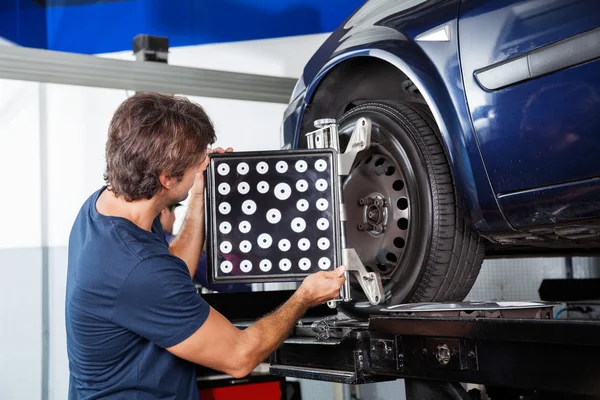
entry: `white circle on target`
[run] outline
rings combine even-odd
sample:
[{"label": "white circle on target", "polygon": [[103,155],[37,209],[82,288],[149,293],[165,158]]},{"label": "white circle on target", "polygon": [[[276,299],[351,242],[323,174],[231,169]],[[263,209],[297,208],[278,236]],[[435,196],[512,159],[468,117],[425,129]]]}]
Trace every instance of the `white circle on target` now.
[{"label": "white circle on target", "polygon": [[250,190],[250,185],[246,182],[241,182],[238,186],[237,188],[239,193],[242,194],[247,194]]},{"label": "white circle on target", "polygon": [[270,260],[264,259],[259,264],[261,271],[266,272],[270,271],[272,267],[272,264]]},{"label": "white circle on target", "polygon": [[225,202],[224,202],[219,205],[219,210],[221,214],[226,215],[231,211],[231,207],[229,203]]},{"label": "white circle on target", "polygon": [[218,173],[222,176],[223,176],[227,175],[230,171],[230,166],[225,163],[221,163],[217,168]]},{"label": "white circle on target", "polygon": [[321,218],[317,221],[317,225],[318,229],[323,231],[328,229],[329,227],[329,221],[325,218]]},{"label": "white circle on target", "polygon": [[243,162],[237,165],[237,172],[241,175],[246,175],[249,171],[249,167],[247,163]]},{"label": "white circle on target", "polygon": [[267,213],[267,219],[271,224],[275,224],[279,222],[281,219],[281,213],[279,210],[275,209],[270,209]]},{"label": "white circle on target", "polygon": [[277,172],[282,173],[283,173],[287,172],[288,168],[288,166],[286,162],[284,161],[280,161],[276,164],[276,168]]},{"label": "white circle on target", "polygon": [[281,259],[279,263],[279,268],[283,271],[289,271],[291,268],[292,264],[290,260],[288,259]]},{"label": "white circle on target", "polygon": [[263,161],[264,162],[259,162],[256,167],[259,174],[264,174],[269,171],[268,170],[269,168],[267,163]]},{"label": "white circle on target", "polygon": [[251,251],[252,247],[252,245],[249,240],[245,240],[241,242],[240,243],[240,249],[243,253],[247,253]]},{"label": "white circle on target", "polygon": [[308,200],[302,199],[297,202],[297,209],[302,212],[304,212],[308,210],[309,206]]},{"label": "white circle on target", "polygon": [[247,215],[251,215],[255,213],[257,208],[257,207],[256,203],[252,200],[247,200],[243,202],[242,207],[242,211]]},{"label": "white circle on target", "polygon": [[232,228],[230,223],[225,221],[220,224],[219,229],[221,233],[226,234],[230,233]]},{"label": "white circle on target", "polygon": [[301,270],[306,271],[310,269],[311,265],[311,263],[309,259],[307,258],[303,258],[299,260],[299,266]]},{"label": "white circle on target", "polygon": [[269,184],[267,183],[268,182],[262,181],[258,183],[257,188],[258,192],[262,194],[266,194],[267,193],[269,189]]},{"label": "white circle on target", "polygon": [[331,261],[327,258],[325,257],[321,257],[318,262],[319,268],[323,269],[324,270],[328,269],[331,265]]},{"label": "white circle on target", "polygon": [[298,172],[302,173],[306,171],[308,167],[308,166],[305,160],[300,160],[296,162],[295,167],[295,168]]},{"label": "white circle on target", "polygon": [[315,163],[315,169],[320,172],[321,172],[325,171],[327,167],[327,163],[323,160],[317,160]]},{"label": "white circle on target", "polygon": [[317,210],[324,211],[328,208],[328,201],[325,199],[319,199],[316,203]]},{"label": "white circle on target", "polygon": [[220,264],[220,268],[223,273],[229,273],[231,272],[233,268],[233,264],[229,261],[225,261]]},{"label": "white circle on target", "polygon": [[251,271],[252,267],[252,263],[248,260],[243,260],[240,264],[240,268],[242,272],[247,273]]},{"label": "white circle on target", "polygon": [[300,192],[305,192],[308,188],[308,183],[305,181],[307,180],[300,179],[296,184],[296,189]]},{"label": "white circle on target", "polygon": [[304,220],[304,219],[298,217],[293,219],[291,225],[293,231],[297,233],[303,232],[306,228],[306,223]]},{"label": "white circle on target", "polygon": [[231,242],[225,241],[220,244],[220,251],[225,254],[226,254],[230,253],[232,249],[232,244],[230,243]]},{"label": "white circle on target", "polygon": [[322,238],[318,240],[317,244],[319,248],[319,249],[324,250],[328,249],[330,245],[330,241],[326,238]]},{"label": "white circle on target", "polygon": [[241,221],[239,225],[239,229],[242,233],[246,233],[250,232],[251,228],[251,224],[247,221]]},{"label": "white circle on target", "polygon": [[306,238],[302,238],[304,239],[300,239],[298,243],[298,248],[303,251],[305,251],[309,249],[310,247],[310,241]]},{"label": "white circle on target", "polygon": [[281,241],[280,239],[278,246],[281,251],[287,251],[290,249],[291,245],[290,241],[286,239],[282,239]]},{"label": "white circle on target", "polygon": [[280,200],[284,200],[288,199],[291,195],[291,190],[290,186],[286,183],[280,183],[275,186],[274,191],[275,196]]},{"label": "white circle on target", "polygon": [[224,182],[218,185],[218,191],[221,195],[225,195],[229,194],[230,190],[230,185]]},{"label": "white circle on target", "polygon": [[257,239],[258,244],[261,248],[265,249],[269,248],[272,244],[272,237],[268,234],[264,233],[260,235],[259,235]]},{"label": "white circle on target", "polygon": [[328,185],[327,181],[324,179],[320,179],[316,181],[315,187],[320,191],[324,191],[327,189]]}]

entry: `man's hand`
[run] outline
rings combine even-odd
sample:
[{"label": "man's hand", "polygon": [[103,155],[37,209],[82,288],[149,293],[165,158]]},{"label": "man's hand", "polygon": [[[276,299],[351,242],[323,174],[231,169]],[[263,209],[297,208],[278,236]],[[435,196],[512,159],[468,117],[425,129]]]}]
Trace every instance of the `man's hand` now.
[{"label": "man's hand", "polygon": [[298,295],[302,298],[304,303],[309,307],[313,307],[324,303],[337,297],[341,287],[345,281],[344,273],[346,269],[344,265],[331,271],[323,271],[312,274],[306,277],[301,285],[297,290]]},{"label": "man's hand", "polygon": [[208,148],[206,156],[199,166],[196,174],[194,183],[191,189],[191,195],[200,197],[203,199],[205,187],[204,173],[210,161],[210,154],[217,153],[222,154],[226,152],[233,152],[233,148],[229,147],[225,151],[223,148],[209,149]]}]

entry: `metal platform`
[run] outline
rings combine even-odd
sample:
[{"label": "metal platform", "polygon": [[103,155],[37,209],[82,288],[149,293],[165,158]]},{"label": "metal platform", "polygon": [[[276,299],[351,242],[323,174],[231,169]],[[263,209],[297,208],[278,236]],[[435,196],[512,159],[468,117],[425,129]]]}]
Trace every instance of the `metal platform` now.
[{"label": "metal platform", "polygon": [[[271,373],[284,376],[356,384],[406,378],[408,398],[469,398],[458,383],[482,384],[492,388],[510,388],[522,393],[516,399],[538,399],[541,393],[554,393],[552,398],[600,398],[600,321],[552,319],[552,303],[462,303],[441,305],[426,304],[401,306],[386,310],[389,315],[372,316],[369,320],[336,319],[328,318],[309,325],[300,323],[291,337],[272,355]],[[430,389],[433,397],[427,397]]]}]

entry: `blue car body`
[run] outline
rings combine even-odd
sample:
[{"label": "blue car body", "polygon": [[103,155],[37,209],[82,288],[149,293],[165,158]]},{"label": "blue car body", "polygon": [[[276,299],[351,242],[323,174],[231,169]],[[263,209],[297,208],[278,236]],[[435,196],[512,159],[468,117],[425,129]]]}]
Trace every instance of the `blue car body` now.
[{"label": "blue car body", "polygon": [[[303,134],[311,128],[312,121],[307,120],[310,107],[328,110],[324,104],[317,106],[319,88],[332,72],[353,60],[375,59],[398,70],[412,82],[431,110],[439,129],[452,169],[458,193],[475,229],[493,242],[507,244],[525,241],[535,233],[555,243],[564,237],[573,240],[600,236],[600,120],[600,1],[592,0],[369,0],[345,21],[326,41],[307,64],[293,94],[282,125],[282,142],[285,148],[301,147]],[[378,92],[390,93],[389,88],[373,89],[372,100],[377,99]],[[318,115],[318,117],[335,117],[340,115]],[[390,81],[388,85],[401,85]]]}]

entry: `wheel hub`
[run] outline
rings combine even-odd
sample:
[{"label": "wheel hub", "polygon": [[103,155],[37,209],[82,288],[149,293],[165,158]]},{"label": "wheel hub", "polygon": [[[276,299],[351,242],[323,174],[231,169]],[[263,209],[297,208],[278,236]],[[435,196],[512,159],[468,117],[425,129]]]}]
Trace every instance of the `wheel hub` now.
[{"label": "wheel hub", "polygon": [[388,204],[381,194],[373,194],[358,200],[359,206],[363,206],[363,221],[357,225],[358,230],[367,232],[376,235],[384,233],[387,224],[388,216]]}]

